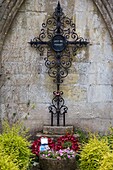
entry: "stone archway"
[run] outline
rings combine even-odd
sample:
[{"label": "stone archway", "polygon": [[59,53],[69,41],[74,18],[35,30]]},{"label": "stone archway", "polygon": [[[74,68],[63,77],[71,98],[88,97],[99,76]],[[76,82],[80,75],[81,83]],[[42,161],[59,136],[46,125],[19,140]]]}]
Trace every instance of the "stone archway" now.
[{"label": "stone archway", "polygon": [[[7,39],[6,36],[7,35],[10,28],[11,28],[11,24],[13,25],[12,23],[20,7],[23,3],[26,0],[13,1],[13,3],[9,0],[9,2],[8,0],[6,4],[6,1],[2,1],[2,4],[1,9],[4,5],[3,12],[1,18],[2,18],[1,31],[1,41],[2,39],[1,44],[1,49],[2,51],[2,47],[5,39]],[[111,36],[111,40],[113,40],[113,36],[111,35],[113,35],[112,22],[112,13],[113,13],[111,9],[112,9],[112,4],[111,6],[110,0],[109,1],[103,0],[105,1],[99,0],[101,1],[94,1],[94,5],[95,3],[97,7],[100,12],[99,14],[99,16],[101,12],[101,14],[107,26],[107,27],[106,31],[108,28],[107,35],[109,36],[110,33]],[[78,93],[79,91],[80,90],[81,93],[81,89],[79,89],[78,89]],[[88,1],[91,2],[92,4],[92,1]],[[73,0],[73,4],[74,2],[74,0]],[[108,30],[109,31],[109,35],[108,32]],[[3,78],[3,76],[0,77]],[[70,91],[72,90],[70,89],[69,89]],[[83,24],[83,26],[82,29],[84,26]],[[9,44],[10,47],[10,42]],[[17,46],[18,48],[18,43]],[[84,94],[84,89],[83,92]],[[108,98],[109,100],[109,95]],[[9,42],[11,41],[7,41]],[[74,76],[76,76],[75,74]],[[96,97],[98,97],[97,95]],[[42,1],[41,2],[42,4]],[[75,90],[76,92],[76,89]]]}]

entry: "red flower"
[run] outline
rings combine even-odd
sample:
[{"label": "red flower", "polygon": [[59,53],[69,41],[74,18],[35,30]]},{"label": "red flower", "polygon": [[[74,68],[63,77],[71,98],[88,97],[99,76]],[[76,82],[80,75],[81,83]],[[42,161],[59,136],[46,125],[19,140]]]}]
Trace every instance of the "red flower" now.
[{"label": "red flower", "polygon": [[[36,154],[38,156],[40,151],[41,139],[41,137],[39,138],[32,143],[32,153]],[[48,138],[48,144],[50,148],[50,149],[54,149],[55,147],[55,145],[51,138]]]},{"label": "red flower", "polygon": [[[79,150],[79,146],[78,139],[73,136],[74,135],[67,134],[67,135],[59,137],[57,140],[56,145],[51,138],[48,138],[48,144],[51,150],[52,149],[57,151],[61,149],[66,149],[64,148],[68,147],[76,152]],[[38,156],[40,151],[41,140],[41,136],[40,138],[34,141],[32,145],[32,152]]]},{"label": "red flower", "polygon": [[71,147],[69,148],[73,150],[76,152],[79,150],[79,146],[78,139],[73,136],[74,135],[67,134],[67,135],[59,137],[57,140],[57,143],[55,147],[56,150],[63,149],[67,146],[67,147]]}]

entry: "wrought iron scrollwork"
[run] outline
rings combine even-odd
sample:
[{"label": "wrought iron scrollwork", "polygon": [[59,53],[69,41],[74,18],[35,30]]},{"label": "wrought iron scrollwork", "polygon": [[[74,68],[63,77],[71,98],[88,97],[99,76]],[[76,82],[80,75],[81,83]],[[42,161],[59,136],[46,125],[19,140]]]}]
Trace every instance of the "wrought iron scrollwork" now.
[{"label": "wrought iron scrollwork", "polygon": [[47,47],[47,56],[45,59],[45,65],[48,69],[48,72],[49,76],[53,78],[53,80],[57,85],[57,90],[53,92],[54,95],[51,106],[49,106],[49,111],[51,114],[51,125],[53,125],[53,116],[57,116],[57,124],[59,127],[60,123],[60,116],[63,116],[63,125],[65,125],[65,112],[66,114],[68,109],[66,105],[65,107],[63,96],[62,98],[63,92],[60,92],[60,85],[63,81],[63,80],[68,74],[68,69],[71,67],[72,63],[72,55],[75,56],[78,49],[84,47],[82,46],[86,46],[89,42],[81,37],[78,36],[76,32],[76,27],[74,22],[73,24],[72,19],[71,19],[64,15],[64,14],[59,2],[52,16],[47,19],[46,23],[43,23],[40,35],[29,42],[32,46],[39,50],[41,56],[42,55],[43,55],[45,47]]},{"label": "wrought iron scrollwork", "polygon": [[67,106],[64,105],[64,99],[62,98],[63,92],[61,91],[59,92],[55,91],[53,92],[54,96],[54,97],[52,101],[52,105],[50,106],[49,107],[49,111],[51,114],[51,125],[53,125],[53,116],[56,116],[57,118],[57,122],[59,125],[59,119],[58,114],[59,116],[62,115],[63,117],[63,124],[65,127],[65,112],[66,114],[68,109]]}]

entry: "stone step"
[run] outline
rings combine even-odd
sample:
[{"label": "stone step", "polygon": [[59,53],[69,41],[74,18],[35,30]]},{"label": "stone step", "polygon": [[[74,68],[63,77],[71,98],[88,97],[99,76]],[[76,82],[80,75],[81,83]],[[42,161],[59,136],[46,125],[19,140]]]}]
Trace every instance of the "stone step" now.
[{"label": "stone step", "polygon": [[[47,134],[41,133],[37,133],[36,136],[36,138],[43,137],[48,137],[52,139],[53,140],[54,140],[62,136],[61,134]],[[79,138],[79,134],[73,134],[74,137]]]},{"label": "stone step", "polygon": [[51,134],[58,135],[65,135],[67,133],[71,133],[69,134],[73,133],[74,128],[72,127],[74,126],[43,126],[43,133],[45,134],[49,134],[53,135]]}]

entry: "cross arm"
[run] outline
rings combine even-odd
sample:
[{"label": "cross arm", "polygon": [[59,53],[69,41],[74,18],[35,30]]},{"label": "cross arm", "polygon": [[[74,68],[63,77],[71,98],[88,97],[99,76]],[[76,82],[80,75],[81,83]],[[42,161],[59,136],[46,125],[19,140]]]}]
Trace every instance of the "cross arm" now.
[{"label": "cross arm", "polygon": [[67,45],[82,45],[86,46],[90,43],[86,40],[82,39],[75,41],[70,41],[66,42],[69,44]]},{"label": "cross arm", "polygon": [[41,56],[42,56],[45,48],[44,47],[45,44],[46,46],[49,45],[49,41],[47,42],[48,41],[43,41],[38,38],[34,38],[34,39],[29,42],[28,42],[31,46],[32,47],[33,47],[39,50]]},{"label": "cross arm", "polygon": [[48,45],[48,42],[44,41],[40,41],[34,40],[36,41],[30,40],[32,41],[28,42],[31,46],[36,45],[34,46],[43,45]]}]

